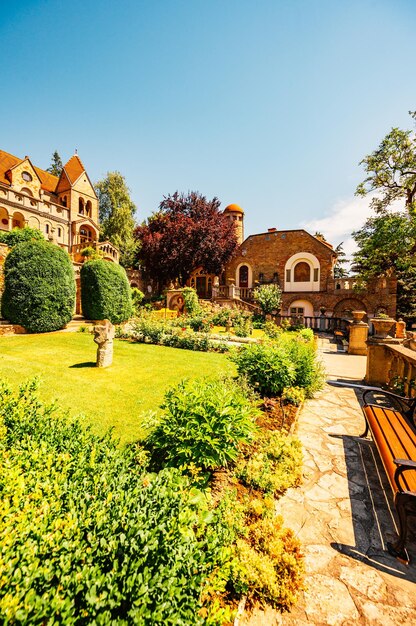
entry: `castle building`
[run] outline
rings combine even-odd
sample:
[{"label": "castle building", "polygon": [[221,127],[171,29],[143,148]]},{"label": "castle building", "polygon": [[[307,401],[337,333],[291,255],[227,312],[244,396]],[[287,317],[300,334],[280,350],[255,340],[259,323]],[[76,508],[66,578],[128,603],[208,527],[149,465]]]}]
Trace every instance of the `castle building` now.
[{"label": "castle building", "polygon": [[[282,314],[290,316],[317,317],[324,311],[326,316],[341,317],[351,317],[351,310],[365,310],[368,318],[383,312],[394,317],[396,313],[396,298],[397,282],[394,277],[382,278],[371,282],[363,288],[354,277],[338,279],[334,278],[334,266],[337,258],[332,245],[321,238],[313,235],[302,229],[288,230],[279,230],[270,227],[267,232],[251,235],[244,239],[244,211],[237,204],[231,204],[224,209],[224,213],[235,223],[239,245],[235,255],[227,265],[221,277],[214,277],[206,274],[199,268],[191,276],[190,283],[202,298],[232,299],[236,297],[249,303],[253,301],[254,288],[263,284],[277,284],[282,290]],[[220,279],[217,288],[212,287]]]},{"label": "castle building", "polygon": [[6,231],[27,226],[41,230],[46,239],[60,246],[70,254],[76,267],[84,261],[80,250],[90,246],[100,250],[106,260],[118,262],[119,252],[110,242],[99,242],[99,232],[98,201],[94,188],[78,155],[72,156],[63,168],[61,175],[57,177],[33,165],[29,157],[20,158],[0,150],[0,230]]}]

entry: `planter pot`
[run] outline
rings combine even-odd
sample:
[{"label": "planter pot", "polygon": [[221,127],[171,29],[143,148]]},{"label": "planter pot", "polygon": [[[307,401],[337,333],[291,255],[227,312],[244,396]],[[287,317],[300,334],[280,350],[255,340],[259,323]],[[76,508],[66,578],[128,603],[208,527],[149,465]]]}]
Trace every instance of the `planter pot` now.
[{"label": "planter pot", "polygon": [[353,319],[353,323],[356,324],[363,323],[362,320],[365,315],[366,315],[366,311],[354,310],[356,311],[352,311]]},{"label": "planter pot", "polygon": [[373,323],[375,331],[374,337],[377,338],[384,339],[392,335],[389,335],[389,331],[391,330],[394,325],[393,335],[395,331],[395,320],[391,318],[385,319],[387,318],[372,318],[370,321]]}]

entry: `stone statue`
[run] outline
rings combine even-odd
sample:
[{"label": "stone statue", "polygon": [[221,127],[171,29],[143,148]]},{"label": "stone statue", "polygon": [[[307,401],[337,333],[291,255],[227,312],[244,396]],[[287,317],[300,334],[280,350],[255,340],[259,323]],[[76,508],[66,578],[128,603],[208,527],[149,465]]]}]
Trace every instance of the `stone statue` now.
[{"label": "stone statue", "polygon": [[98,344],[96,366],[99,367],[107,367],[112,364],[113,356],[113,341],[115,333],[114,326],[110,321],[106,319],[94,326],[94,342]]}]

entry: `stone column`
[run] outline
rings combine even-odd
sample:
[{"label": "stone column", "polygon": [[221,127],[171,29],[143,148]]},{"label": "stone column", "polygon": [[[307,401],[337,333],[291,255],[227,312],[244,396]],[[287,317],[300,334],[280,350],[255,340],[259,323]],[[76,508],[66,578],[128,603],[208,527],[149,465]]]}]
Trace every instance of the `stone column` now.
[{"label": "stone column", "polygon": [[367,339],[367,365],[365,381],[367,385],[380,386],[387,384],[389,373],[393,359],[393,353],[388,349],[388,345],[396,344],[400,344],[400,340],[393,338],[380,338],[376,336]]},{"label": "stone column", "polygon": [[356,355],[367,355],[367,341],[369,326],[361,320],[365,316],[365,311],[353,311],[354,321],[350,324],[349,333],[349,338],[348,353]]},{"label": "stone column", "polygon": [[99,321],[94,328],[94,342],[98,344],[96,366],[99,367],[107,367],[112,364],[113,356],[113,341],[115,333],[113,324],[108,320]]}]

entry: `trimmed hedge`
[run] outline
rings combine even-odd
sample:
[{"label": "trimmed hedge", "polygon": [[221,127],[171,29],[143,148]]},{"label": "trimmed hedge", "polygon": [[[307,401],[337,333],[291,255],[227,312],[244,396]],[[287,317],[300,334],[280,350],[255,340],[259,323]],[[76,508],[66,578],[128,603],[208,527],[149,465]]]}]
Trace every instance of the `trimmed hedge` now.
[{"label": "trimmed hedge", "polygon": [[6,258],[4,266],[5,288],[2,298],[2,315],[12,323],[22,325],[28,332],[49,332],[63,328],[72,318],[75,307],[75,297],[76,291],[73,267],[69,255],[59,247],[44,240],[39,241],[32,240],[16,244]]},{"label": "trimmed hedge", "polygon": [[117,264],[101,260],[94,260],[85,262],[81,269],[81,298],[83,315],[89,320],[99,320],[108,319],[114,324],[118,324],[127,320],[131,317],[133,311],[130,287],[125,270]]}]

